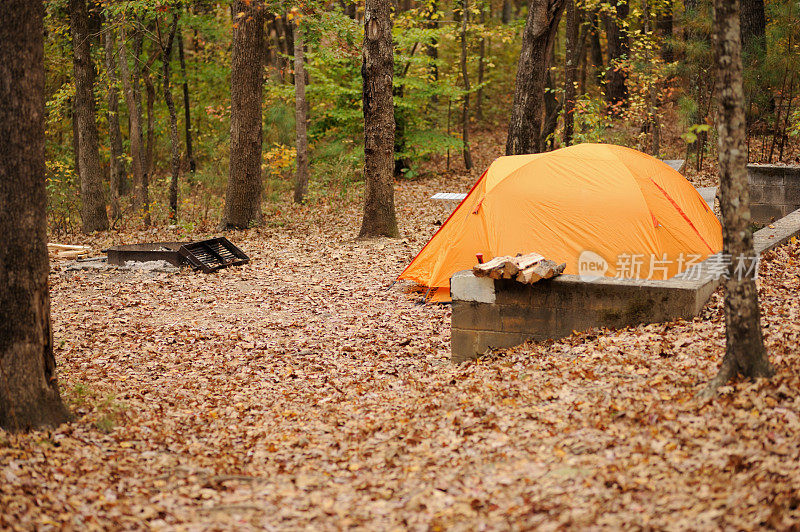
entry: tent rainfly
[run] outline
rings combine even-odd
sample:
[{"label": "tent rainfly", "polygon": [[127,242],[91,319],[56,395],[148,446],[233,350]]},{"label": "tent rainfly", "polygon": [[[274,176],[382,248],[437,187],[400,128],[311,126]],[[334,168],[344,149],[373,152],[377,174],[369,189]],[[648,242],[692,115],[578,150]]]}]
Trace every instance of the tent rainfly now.
[{"label": "tent rainfly", "polygon": [[558,263],[567,263],[565,274],[595,274],[621,278],[662,279],[670,278],[722,249],[721,225],[699,193],[681,174],[659,160],[630,148],[604,144],[582,144],[545,153],[503,157],[496,159],[455,210],[398,278],[416,282],[435,291],[434,299],[449,301],[449,279],[456,272],[474,267],[478,253],[487,261],[497,256],[536,252]]}]

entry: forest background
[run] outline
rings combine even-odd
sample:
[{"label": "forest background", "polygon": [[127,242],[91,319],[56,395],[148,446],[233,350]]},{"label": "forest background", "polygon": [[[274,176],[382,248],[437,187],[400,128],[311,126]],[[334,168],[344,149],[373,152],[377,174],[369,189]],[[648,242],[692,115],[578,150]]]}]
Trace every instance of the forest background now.
[{"label": "forest background", "polygon": [[[56,0],[46,2],[47,138],[48,221],[51,232],[59,234],[110,227],[121,230],[150,223],[175,225],[187,232],[212,230],[220,220],[230,165],[231,52],[233,29],[242,21],[250,2],[158,1],[148,0],[91,2]],[[585,0],[567,6],[565,15],[554,19],[552,48],[546,59],[540,150],[549,150],[580,142],[608,142],[630,146],[663,158],[687,158],[690,179],[714,182],[714,85],[711,5],[703,1],[640,0],[620,3]],[[455,174],[470,170],[469,147],[490,145],[500,156],[511,110],[527,2],[510,0],[399,1],[394,14],[395,180],[414,180],[434,173]],[[302,27],[310,156],[310,187],[302,201],[332,203],[360,196],[364,175],[361,54],[363,3],[341,2],[267,2],[264,30],[263,145],[261,153],[266,222],[291,193],[296,169],[295,31]],[[750,162],[792,161],[800,125],[800,110],[794,105],[800,29],[794,1],[744,0],[741,12],[748,119],[748,146]],[[85,163],[95,169],[94,181],[80,183],[79,110],[90,109],[98,139],[84,141]],[[91,93],[76,91],[76,76],[89,71]],[[133,193],[138,178],[144,191]],[[108,222],[86,220],[108,215]],[[136,157],[142,177],[136,178]]]}]

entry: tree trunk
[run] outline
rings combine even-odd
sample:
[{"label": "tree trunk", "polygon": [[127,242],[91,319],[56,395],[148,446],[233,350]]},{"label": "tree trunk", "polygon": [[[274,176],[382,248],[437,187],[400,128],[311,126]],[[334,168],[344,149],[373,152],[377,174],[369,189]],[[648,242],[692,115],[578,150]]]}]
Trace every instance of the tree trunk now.
[{"label": "tree trunk", "polygon": [[307,129],[307,114],[306,81],[304,58],[304,42],[301,25],[296,17],[295,19],[294,52],[295,70],[296,143],[297,161],[297,172],[294,193],[294,202],[303,203],[307,192],[309,176],[309,163]]},{"label": "tree trunk", "polygon": [[0,231],[3,235],[3,244],[0,248],[0,374],[0,428],[9,431],[19,431],[56,426],[68,420],[70,416],[60,397],[55,370],[48,287],[49,266],[46,246],[45,133],[44,8],[41,0],[6,0],[0,4],[0,99],[0,137],[4,140],[0,153]]},{"label": "tree trunk", "polygon": [[517,71],[514,100],[511,112],[506,150],[507,155],[534,153],[539,149],[543,117],[543,95],[547,80],[546,75],[555,37],[566,0],[531,0],[524,31]]},{"label": "tree trunk", "polygon": [[265,13],[263,4],[244,0],[236,0],[234,13],[244,13],[234,22],[231,75],[231,117],[230,172],[227,186],[223,218],[220,225],[222,230],[233,228],[244,229],[263,221],[261,206],[263,185],[261,168],[262,150],[262,126],[263,58],[265,47],[265,34],[264,27]]},{"label": "tree trunk", "polygon": [[674,62],[674,53],[673,46],[671,41],[673,37],[673,0],[668,0],[664,6],[664,10],[657,18],[657,26],[660,32],[661,42],[661,54],[662,60],[666,63]]},{"label": "tree trunk", "polygon": [[[438,82],[439,78],[438,61],[438,39],[434,36],[426,47],[426,52],[430,62],[430,76],[432,81]],[[427,26],[429,29],[434,30],[438,28],[438,0],[428,0],[425,15],[428,21]],[[438,99],[437,95],[433,94],[431,98],[432,103],[437,103]]]},{"label": "tree trunk", "polygon": [[137,18],[133,39],[133,76],[132,81],[135,104],[135,109],[139,126],[139,145],[143,148],[140,150],[141,168],[144,174],[146,167],[146,160],[144,130],[144,115],[141,94],[142,67],[143,63],[141,59],[144,43],[144,32],[140,26],[139,20]]},{"label": "tree trunk", "polygon": [[574,132],[574,115],[576,91],[577,64],[579,59],[578,32],[579,19],[577,15],[577,8],[575,0],[566,0],[566,35],[565,68],[564,111],[564,126],[563,141],[565,146],[571,146]]},{"label": "tree trunk", "polygon": [[183,101],[185,125],[185,139],[189,168],[192,175],[196,172],[196,164],[193,153],[191,126],[192,125],[191,118],[189,90],[182,32],[179,27],[177,38],[178,42],[179,60],[181,69],[181,73],[183,81],[182,85],[183,93]]},{"label": "tree trunk", "polygon": [[95,110],[93,89],[94,79],[94,68],[92,64],[88,23],[88,12],[86,0],[70,0],[70,20],[73,45],[75,92],[75,117],[77,121],[80,189],[82,230],[85,234],[109,229],[102,184],[103,180],[98,148],[98,134],[95,119]]},{"label": "tree trunk", "polygon": [[766,25],[764,0],[742,0],[740,14],[742,51],[745,59],[763,59],[766,52]]},{"label": "tree trunk", "polygon": [[121,219],[120,197],[124,189],[125,173],[125,160],[123,154],[122,136],[119,121],[119,94],[117,86],[118,82],[115,59],[116,47],[116,41],[113,27],[109,26],[106,30],[104,35],[105,55],[105,66],[109,82],[107,94],[108,109],[107,117],[109,132],[110,156],[110,177],[111,215],[114,220]]},{"label": "tree trunk", "polygon": [[600,33],[599,18],[596,11],[589,14],[590,29],[589,30],[590,56],[591,61],[594,67],[595,78],[598,86],[602,86],[605,78],[605,65],[602,48],[600,40]]},{"label": "tree trunk", "polygon": [[146,192],[143,165],[144,159],[142,145],[141,113],[136,101],[135,91],[129,70],[125,43],[126,39],[124,23],[120,26],[119,59],[119,65],[129,118],[130,126],[129,138],[131,149],[131,159],[134,189],[134,207],[138,216],[149,212],[148,196]]},{"label": "tree trunk", "polygon": [[364,213],[359,238],[384,236],[395,237],[399,236],[395,210],[393,182],[395,125],[392,84],[394,70],[393,53],[391,6],[385,0],[366,0],[362,68],[365,157],[365,196]]},{"label": "tree trunk", "polygon": [[165,102],[169,113],[169,122],[171,157],[170,164],[171,178],[169,194],[170,219],[175,222],[178,218],[178,188],[180,169],[180,141],[178,131],[178,121],[176,109],[171,91],[171,56],[178,25],[178,15],[174,13],[166,43],[162,42],[160,30],[158,33],[162,59],[163,90]]},{"label": "tree trunk", "polygon": [[511,0],[503,0],[501,15],[501,22],[506,25],[511,22],[512,14],[512,9]]},{"label": "tree trunk", "polygon": [[604,13],[602,17],[606,30],[608,46],[609,66],[605,80],[606,99],[613,111],[617,110],[622,106],[626,105],[628,93],[626,83],[626,75],[624,62],[627,60],[629,52],[629,38],[625,23],[629,10],[628,0],[617,0],[615,14]]},{"label": "tree trunk", "polygon": [[470,94],[471,89],[467,64],[467,28],[469,16],[469,11],[468,0],[461,0],[461,9],[462,7],[460,42],[461,40],[461,68],[464,86],[464,92],[462,110],[462,130],[463,156],[466,170],[471,170],[473,164],[470,150],[469,139]]},{"label": "tree trunk", "polygon": [[[554,83],[551,71],[548,69],[546,73],[546,88],[544,94],[544,104],[545,110],[544,115],[545,119],[542,125],[542,129],[537,148],[539,152],[550,150],[554,148],[555,138],[554,133],[558,123],[558,118],[563,106],[563,102],[559,101],[556,95],[557,88]],[[551,63],[555,62],[554,53],[551,59]]]},{"label": "tree trunk", "polygon": [[[749,268],[756,269],[758,263],[754,250],[750,220],[749,193],[746,170],[744,96],[743,85],[738,0],[714,0],[715,17],[718,107],[717,126],[719,142],[720,200],[722,210],[724,253],[732,259],[725,291],[726,353],[718,373],[701,394],[706,397],[713,396],[718,387],[740,375],[751,378],[772,376],[773,372],[764,347],[761,329],[758,295],[754,278],[757,272],[750,272]],[[742,265],[748,273],[742,275]]]},{"label": "tree trunk", "polygon": [[[154,149],[156,140],[154,127],[154,109],[156,92],[149,67],[143,69],[143,73],[142,80],[144,81],[146,93],[146,110],[147,114],[146,125],[146,134],[145,157],[143,168],[143,190],[146,204],[150,207],[149,196],[149,183],[153,169]],[[146,226],[151,223],[151,217],[149,207],[144,218]]]},{"label": "tree trunk", "polygon": [[[477,120],[482,122],[484,118],[483,111],[483,86],[485,74],[486,41],[485,32],[485,27],[482,27],[481,33],[482,33],[479,43],[478,72],[478,88],[476,94],[476,98],[475,115]],[[480,0],[480,22],[482,26],[486,24],[486,9],[485,0]]]}]

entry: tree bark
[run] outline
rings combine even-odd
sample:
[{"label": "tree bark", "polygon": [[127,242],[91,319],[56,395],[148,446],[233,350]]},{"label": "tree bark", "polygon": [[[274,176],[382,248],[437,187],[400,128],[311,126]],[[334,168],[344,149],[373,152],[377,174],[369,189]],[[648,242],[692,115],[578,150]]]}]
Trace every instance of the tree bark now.
[{"label": "tree bark", "polygon": [[4,140],[0,153],[0,230],[3,235],[3,244],[0,248],[0,374],[0,428],[9,431],[19,431],[56,426],[68,420],[70,416],[60,397],[55,370],[48,287],[49,264],[46,247],[45,134],[44,8],[41,0],[6,0],[0,4],[0,82],[0,137]]},{"label": "tree bark", "polygon": [[[148,64],[143,70],[142,80],[144,81],[146,94],[146,110],[147,114],[146,125],[146,134],[145,157],[143,168],[143,189],[148,207],[150,206],[149,197],[149,185],[151,174],[153,170],[154,153],[155,141],[156,143],[154,124],[154,110],[156,91],[152,78]],[[149,208],[145,215],[145,224],[148,225],[152,222]],[[154,53],[151,59],[156,55]]]},{"label": "tree bark", "polygon": [[546,74],[549,66],[549,60],[561,16],[565,6],[565,0],[531,0],[523,36],[522,46],[518,63],[514,100],[510,117],[506,151],[507,155],[533,153],[539,150],[543,116],[543,95],[547,80]]},{"label": "tree bark", "polygon": [[141,112],[137,103],[136,94],[129,70],[125,43],[126,39],[124,23],[120,26],[119,59],[119,65],[129,118],[130,128],[129,134],[134,190],[134,207],[137,214],[143,215],[149,212],[149,200],[146,187],[143,165],[144,159],[142,145]]},{"label": "tree bark", "polygon": [[230,172],[227,186],[223,217],[220,225],[222,230],[235,228],[244,229],[263,221],[261,206],[263,186],[261,167],[262,151],[262,127],[263,57],[265,49],[265,35],[264,26],[265,16],[263,3],[236,0],[234,9],[235,17],[233,35],[231,77],[231,117]]},{"label": "tree bark", "polygon": [[307,192],[309,176],[309,162],[307,128],[307,114],[306,81],[304,58],[304,42],[302,30],[299,21],[295,18],[294,52],[295,70],[296,143],[297,161],[297,170],[294,193],[294,202],[303,203]]},{"label": "tree bark", "polygon": [[365,152],[365,196],[364,213],[359,238],[365,238],[382,236],[395,237],[399,236],[395,210],[393,183],[395,124],[392,84],[394,70],[391,9],[390,3],[383,0],[366,0],[362,67]]},{"label": "tree bark", "polygon": [[718,136],[721,207],[722,212],[724,253],[733,259],[725,285],[726,353],[718,373],[701,394],[706,397],[713,396],[718,387],[739,375],[751,378],[772,376],[773,372],[764,347],[761,329],[759,304],[754,272],[749,275],[742,275],[737,266],[743,263],[755,270],[757,266],[750,223],[749,193],[746,170],[744,99],[739,19],[739,0],[714,0],[715,18],[718,108],[717,125]]},{"label": "tree bark", "polygon": [[[430,62],[430,76],[432,81],[438,82],[439,78],[438,59],[438,39],[434,36],[426,47],[426,52]],[[428,20],[427,27],[433,30],[438,28],[438,0],[428,0],[425,12],[426,19]],[[437,95],[433,94],[431,98],[432,103],[437,103],[438,99]]]},{"label": "tree bark", "polygon": [[578,32],[579,19],[575,0],[566,0],[566,35],[565,68],[564,109],[564,128],[563,141],[565,146],[571,146],[574,132],[574,115],[576,92],[577,64],[579,59]]},{"label": "tree bark", "polygon": [[124,189],[125,175],[125,160],[123,154],[123,147],[121,130],[119,120],[119,96],[115,57],[116,49],[116,41],[113,27],[109,26],[106,30],[104,35],[105,55],[105,64],[108,80],[107,101],[108,107],[107,118],[109,130],[110,160],[110,176],[111,215],[114,220],[121,219],[120,197]]},{"label": "tree bark", "polygon": [[171,178],[169,194],[170,219],[174,221],[178,220],[178,188],[180,169],[180,140],[178,132],[178,121],[176,109],[171,91],[171,62],[173,45],[177,31],[179,15],[175,13],[173,17],[167,38],[164,44],[160,31],[158,32],[159,42],[162,58],[163,94],[169,113],[169,122],[171,157],[170,164]]},{"label": "tree bark", "polygon": [[461,9],[462,7],[460,42],[461,40],[461,70],[464,86],[464,92],[462,108],[462,138],[463,146],[462,151],[466,170],[471,170],[473,164],[469,142],[470,93],[471,89],[468,69],[467,64],[467,28],[469,16],[469,11],[468,0],[461,0]]},{"label": "tree bark", "polygon": [[503,0],[501,15],[501,22],[506,25],[511,22],[512,14],[512,6],[510,0]]},{"label": "tree bark", "polygon": [[193,148],[191,128],[192,122],[191,122],[190,99],[188,80],[185,58],[182,32],[179,27],[177,38],[178,38],[178,43],[179,59],[182,78],[183,101],[185,125],[185,139],[189,168],[192,175],[196,172],[196,162],[193,153]]},{"label": "tree bark", "polygon": [[603,20],[606,30],[608,46],[609,66],[605,79],[606,99],[613,111],[626,104],[628,93],[626,83],[627,76],[624,67],[624,62],[627,58],[629,53],[629,36],[624,24],[629,12],[628,0],[618,0],[613,14],[603,13]]},{"label": "tree bark", "polygon": [[657,26],[659,30],[662,43],[661,48],[661,54],[662,60],[666,63],[674,62],[674,52],[673,45],[671,41],[673,37],[673,0],[668,0],[664,5],[663,12],[657,16]]},{"label": "tree bark", "polygon": [[70,21],[73,46],[73,67],[75,82],[75,117],[77,121],[80,189],[82,230],[85,234],[109,229],[102,183],[103,179],[98,148],[98,134],[95,119],[95,109],[93,89],[94,81],[94,68],[92,63],[88,22],[88,11],[86,0],[70,0]]},{"label": "tree bark", "polygon": [[742,54],[743,53],[745,59],[763,59],[766,52],[766,24],[764,0],[742,0],[740,12]]},{"label": "tree bark", "polygon": [[[483,111],[483,86],[485,74],[486,39],[485,34],[485,27],[481,28],[481,37],[479,42],[478,75],[477,79],[478,87],[476,94],[475,116],[477,120],[482,122],[484,118]],[[484,0],[480,0],[480,22],[483,27],[486,22],[486,6]]]},{"label": "tree bark", "polygon": [[594,67],[595,78],[598,86],[602,86],[604,82],[605,63],[600,38],[600,31],[599,18],[596,11],[589,14],[590,29],[589,30],[590,56],[591,61]]}]

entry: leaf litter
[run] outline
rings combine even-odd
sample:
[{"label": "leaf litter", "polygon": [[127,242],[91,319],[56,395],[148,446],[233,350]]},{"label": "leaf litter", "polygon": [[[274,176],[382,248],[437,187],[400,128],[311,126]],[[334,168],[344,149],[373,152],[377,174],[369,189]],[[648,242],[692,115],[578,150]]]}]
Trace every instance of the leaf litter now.
[{"label": "leaf litter", "polygon": [[[762,262],[759,285],[766,342],[777,374],[771,381],[741,382],[724,387],[718,399],[700,403],[693,395],[716,373],[725,343],[721,292],[717,292],[698,319],[612,330],[591,330],[561,340],[498,351],[460,367],[449,363],[449,307],[420,304],[420,295],[390,284],[455,206],[427,200],[433,192],[466,188],[469,178],[407,182],[396,190],[402,239],[352,240],[360,219],[359,201],[307,207],[279,204],[270,214],[273,226],[228,235],[253,258],[250,264],[212,274],[129,271],[66,271],[66,262],[53,262],[51,278],[53,324],[60,385],[76,419],[54,430],[15,435],[0,432],[0,528],[9,529],[338,530],[480,530],[596,528],[703,529],[797,528],[800,524],[800,376],[797,242],[768,253]],[[204,237],[159,229],[95,237],[91,244],[96,251],[111,244]]]}]

